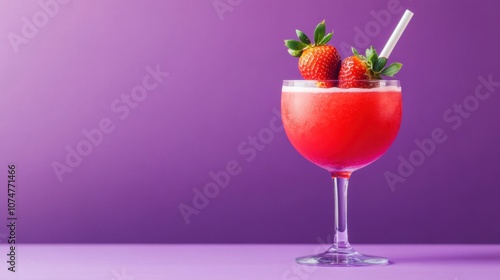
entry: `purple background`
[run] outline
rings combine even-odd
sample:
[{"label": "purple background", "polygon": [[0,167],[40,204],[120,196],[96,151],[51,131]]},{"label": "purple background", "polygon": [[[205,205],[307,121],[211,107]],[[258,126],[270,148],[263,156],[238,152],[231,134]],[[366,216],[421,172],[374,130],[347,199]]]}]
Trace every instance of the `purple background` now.
[{"label": "purple background", "polygon": [[[273,109],[279,108],[281,80],[299,78],[295,59],[287,54],[282,40],[295,37],[294,28],[310,33],[320,20],[327,19],[327,29],[335,28],[334,45],[348,44],[364,49],[355,38],[355,26],[363,29],[375,19],[370,12],[386,9],[389,0],[365,1],[249,1],[231,1],[235,6],[219,18],[212,1],[69,1],[16,52],[9,40],[9,33],[21,34],[24,16],[29,19],[42,10],[37,1],[3,0],[0,6],[0,174],[7,174],[7,163],[17,163],[18,234],[20,242],[166,242],[316,242],[316,238],[333,233],[332,190],[329,174],[305,160],[292,148],[283,132],[277,132],[253,160],[237,149],[240,144],[266,130],[274,116]],[[473,94],[481,76],[500,81],[500,19],[497,14],[500,5],[498,1],[420,1],[401,0],[400,6],[413,10],[415,16],[390,59],[406,64],[397,79],[402,80],[404,99],[404,118],[399,136],[388,152],[378,161],[353,175],[350,191],[350,235],[352,243],[500,243],[499,203],[500,189],[497,182],[500,134],[499,123],[500,87],[454,130],[443,118],[443,113]],[[60,183],[50,165],[55,161],[64,163],[67,145],[74,147],[85,138],[80,131],[95,129],[103,118],[111,119],[116,128],[70,173],[65,173]],[[242,171],[197,215],[192,215],[187,226],[179,211],[179,204],[192,205],[193,188],[201,189],[212,180],[208,173],[223,170],[231,159],[238,162]],[[429,138],[434,128],[442,128],[448,137],[415,171],[392,191],[384,177],[386,171],[397,173],[400,154],[406,159],[416,148],[415,139]],[[113,101],[142,83],[148,64],[171,74],[122,120],[109,108]],[[393,13],[388,26],[372,32],[369,43],[381,49],[401,16]],[[0,190],[0,219],[6,221],[6,189]]]}]

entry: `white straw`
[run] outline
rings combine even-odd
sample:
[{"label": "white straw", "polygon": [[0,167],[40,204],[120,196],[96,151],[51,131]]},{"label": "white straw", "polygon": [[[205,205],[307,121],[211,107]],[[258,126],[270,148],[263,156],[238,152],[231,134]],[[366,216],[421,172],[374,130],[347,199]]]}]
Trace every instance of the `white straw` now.
[{"label": "white straw", "polygon": [[401,36],[410,21],[414,14],[410,11],[406,10],[400,21],[395,29],[392,34],[379,56],[382,57],[388,58],[392,52],[394,48]]}]

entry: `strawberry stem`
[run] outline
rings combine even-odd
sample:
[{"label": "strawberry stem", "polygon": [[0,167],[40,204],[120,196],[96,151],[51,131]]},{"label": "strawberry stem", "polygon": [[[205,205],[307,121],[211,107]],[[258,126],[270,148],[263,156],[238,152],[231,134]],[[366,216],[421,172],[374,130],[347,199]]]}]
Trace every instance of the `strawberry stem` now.
[{"label": "strawberry stem", "polygon": [[365,53],[366,56],[360,55],[358,51],[354,48],[352,48],[353,54],[366,64],[369,72],[368,75],[373,79],[379,79],[383,76],[393,77],[397,73],[399,72],[402,67],[402,63],[393,63],[387,67],[385,67],[387,63],[387,58],[383,57],[379,57],[378,53],[376,51],[373,46],[370,46]]},{"label": "strawberry stem", "polygon": [[299,41],[295,40],[285,40],[285,45],[288,49],[289,54],[295,57],[300,57],[304,50],[318,46],[326,45],[332,38],[333,34],[333,30],[331,33],[325,34],[326,30],[325,20],[322,20],[316,27],[314,32],[314,36],[315,44],[313,44],[307,35],[303,32],[299,30],[296,30],[297,37],[299,38]]}]

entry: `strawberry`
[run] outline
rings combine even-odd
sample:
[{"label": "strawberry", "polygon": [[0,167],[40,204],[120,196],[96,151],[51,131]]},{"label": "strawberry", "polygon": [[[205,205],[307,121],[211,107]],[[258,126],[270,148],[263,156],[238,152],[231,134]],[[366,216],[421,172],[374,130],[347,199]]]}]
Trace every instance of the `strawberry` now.
[{"label": "strawberry", "polygon": [[320,22],[317,26],[314,33],[315,44],[312,44],[309,38],[301,30],[296,30],[296,33],[300,40],[301,41],[291,40],[285,40],[285,46],[288,47],[288,52],[295,57],[299,57],[298,67],[300,72],[304,79],[309,80],[333,80],[337,79],[341,63],[341,58],[335,47],[327,44],[331,39],[334,32],[325,34],[325,21]]},{"label": "strawberry", "polygon": [[339,88],[371,88],[379,86],[377,82],[370,82],[366,80],[380,80],[382,75],[392,77],[401,69],[402,65],[401,63],[393,63],[384,69],[387,63],[387,58],[383,57],[379,57],[373,46],[366,50],[366,56],[360,55],[355,48],[351,48],[354,55],[344,59],[341,66],[339,76]]}]

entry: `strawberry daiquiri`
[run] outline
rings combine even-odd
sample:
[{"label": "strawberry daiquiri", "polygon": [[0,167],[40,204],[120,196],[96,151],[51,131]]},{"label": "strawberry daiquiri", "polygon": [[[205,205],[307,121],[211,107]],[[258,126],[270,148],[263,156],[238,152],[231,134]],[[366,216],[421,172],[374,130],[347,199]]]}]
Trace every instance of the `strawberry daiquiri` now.
[{"label": "strawberry daiquiri", "polygon": [[[288,81],[289,86],[285,84],[282,91],[282,117],[286,133],[290,141],[298,152],[310,161],[331,172],[351,172],[365,166],[379,158],[389,147],[396,137],[400,126],[402,105],[401,89],[395,85],[368,89],[316,88],[314,83]],[[369,85],[371,81],[364,81]]]},{"label": "strawberry daiquiri", "polygon": [[298,69],[304,80],[283,80],[281,99],[281,114],[287,136],[293,146],[302,156],[330,173],[334,184],[335,210],[335,234],[333,246],[323,253],[296,258],[297,263],[305,265],[328,266],[355,266],[384,265],[390,263],[386,258],[361,254],[352,248],[348,240],[347,227],[347,196],[348,182],[353,172],[372,163],[385,153],[397,136],[402,118],[402,94],[399,80],[383,80],[382,77],[393,77],[403,66],[399,63],[388,64],[388,57],[412,15],[408,10],[383,50],[381,57],[372,46],[362,55],[352,47],[352,55],[342,60],[335,47],[329,44],[334,32],[325,34],[325,21],[320,22],[316,27],[314,34],[314,43],[301,31],[295,30],[299,40],[284,40],[290,55],[298,58]]}]

